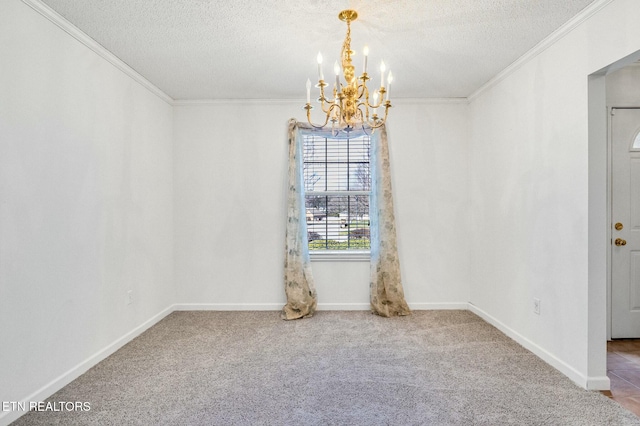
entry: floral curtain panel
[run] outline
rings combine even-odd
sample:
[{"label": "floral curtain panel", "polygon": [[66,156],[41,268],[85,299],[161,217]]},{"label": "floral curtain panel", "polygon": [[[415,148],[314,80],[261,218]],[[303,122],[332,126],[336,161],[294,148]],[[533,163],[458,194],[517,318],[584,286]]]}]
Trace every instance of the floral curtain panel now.
[{"label": "floral curtain panel", "polygon": [[401,279],[400,266],[397,248],[395,220],[392,191],[388,144],[386,127],[384,126],[376,131],[377,137],[372,138],[371,163],[373,168],[372,177],[372,191],[370,209],[371,259],[370,298],[371,308],[374,313],[385,317],[409,315],[410,310],[405,300]]},{"label": "floral curtain panel", "polygon": [[[410,310],[405,300],[401,281],[399,260],[397,251],[395,221],[394,215],[387,136],[386,130],[384,126],[372,133],[371,143],[372,191],[370,206],[371,261],[370,298],[372,312],[385,317],[409,315]],[[287,200],[287,216],[284,277],[287,302],[282,311],[281,318],[289,320],[313,316],[317,306],[317,297],[310,262],[308,244],[302,162],[303,150],[303,142],[301,130],[325,133],[327,137],[334,137],[330,131],[320,131],[291,118],[288,129],[289,155]],[[363,135],[364,131],[350,133],[349,137],[357,137]]]},{"label": "floral curtain panel", "polygon": [[306,222],[302,164],[303,142],[295,119],[290,119],[288,129],[289,157],[287,203],[287,216],[284,271],[285,287],[287,302],[282,310],[281,317],[286,320],[292,320],[312,316],[316,310],[317,298],[310,262]]}]

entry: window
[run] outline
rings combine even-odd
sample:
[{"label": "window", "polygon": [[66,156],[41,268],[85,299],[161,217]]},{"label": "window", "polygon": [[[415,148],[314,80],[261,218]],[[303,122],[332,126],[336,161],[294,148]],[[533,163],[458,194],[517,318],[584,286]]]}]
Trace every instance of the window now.
[{"label": "window", "polygon": [[370,137],[366,135],[353,138],[339,139],[311,133],[304,135],[303,158],[303,175],[305,187],[305,201],[309,248],[311,252],[348,251],[368,251],[370,247],[370,229],[369,208],[371,188],[370,151]]},{"label": "window", "polygon": [[633,143],[631,151],[640,151],[640,131],[636,136]]}]

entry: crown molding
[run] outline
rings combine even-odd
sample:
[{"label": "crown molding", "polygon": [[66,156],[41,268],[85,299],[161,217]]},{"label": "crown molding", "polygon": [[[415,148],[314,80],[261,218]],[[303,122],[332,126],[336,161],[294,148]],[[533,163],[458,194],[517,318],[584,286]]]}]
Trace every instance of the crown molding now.
[{"label": "crown molding", "polygon": [[469,104],[469,99],[465,97],[454,97],[452,98],[393,98],[393,104],[398,105],[428,105],[451,104]]},{"label": "crown molding", "polygon": [[297,99],[257,99],[227,98],[225,99],[221,98],[219,99],[188,99],[174,100],[170,103],[174,106],[192,106],[215,105],[244,104],[281,104],[304,105],[301,100]]},{"label": "crown molding", "polygon": [[[181,100],[174,100],[170,103],[174,106],[193,106],[216,105],[243,104],[283,104],[304,105],[303,99],[183,99]],[[421,105],[444,104],[468,104],[468,98],[393,98],[393,105]]]},{"label": "crown molding", "polygon": [[168,95],[120,59],[85,33],[48,6],[39,0],[21,0],[21,1],[87,47],[101,57],[141,85],[167,103],[172,104],[174,100]]},{"label": "crown molding", "polygon": [[615,0],[596,0],[576,15],[515,61],[474,92],[468,98],[469,102],[473,101],[484,93],[484,92],[498,84],[519,69],[526,63],[546,50],[601,10]]}]

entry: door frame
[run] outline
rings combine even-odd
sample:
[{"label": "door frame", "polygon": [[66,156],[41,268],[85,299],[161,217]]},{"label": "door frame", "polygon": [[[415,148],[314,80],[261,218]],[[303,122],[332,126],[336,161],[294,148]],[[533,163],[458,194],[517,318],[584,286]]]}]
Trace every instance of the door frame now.
[{"label": "door frame", "polygon": [[613,272],[612,267],[612,255],[613,253],[611,245],[612,233],[611,225],[612,221],[613,199],[612,195],[613,189],[613,164],[612,153],[613,149],[612,132],[613,109],[617,107],[610,106],[606,106],[607,118],[607,224],[607,242],[606,246],[607,256],[607,265],[606,263],[607,273],[606,281],[607,289],[607,314],[606,321],[607,325],[606,332],[606,341],[611,340],[612,332],[612,276]]}]

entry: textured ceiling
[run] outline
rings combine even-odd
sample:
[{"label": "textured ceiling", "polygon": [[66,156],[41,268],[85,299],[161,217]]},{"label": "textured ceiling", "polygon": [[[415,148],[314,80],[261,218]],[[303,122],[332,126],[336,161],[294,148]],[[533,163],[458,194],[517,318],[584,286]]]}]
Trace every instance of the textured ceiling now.
[{"label": "textured ceiling", "polygon": [[352,25],[352,47],[357,53],[354,59],[357,74],[361,74],[362,60],[361,49],[366,43],[369,47],[370,74],[377,81],[376,65],[382,58],[394,74],[393,97],[418,98],[467,97],[518,58],[590,4],[593,0],[310,0],[303,1],[285,0],[262,1],[234,0],[44,0],[42,1],[86,33],[174,99],[304,99],[306,79],[317,80],[316,54],[323,52],[325,75],[331,75],[332,65],[339,55],[347,26],[337,18],[338,11],[354,7],[360,16]]}]

